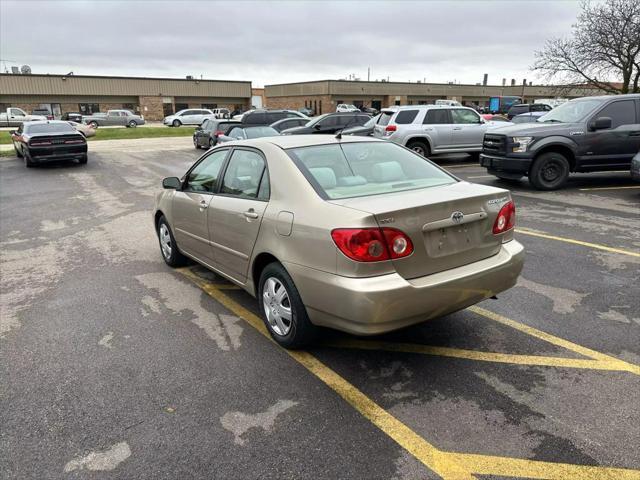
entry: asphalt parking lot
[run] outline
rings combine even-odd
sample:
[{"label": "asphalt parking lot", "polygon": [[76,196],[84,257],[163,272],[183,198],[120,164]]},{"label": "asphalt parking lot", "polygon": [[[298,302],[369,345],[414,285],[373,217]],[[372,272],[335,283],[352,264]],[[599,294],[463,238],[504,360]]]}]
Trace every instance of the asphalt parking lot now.
[{"label": "asphalt parking lot", "polygon": [[0,477],[9,479],[108,478],[137,479],[238,478],[496,479],[519,478],[578,479],[640,479],[640,191],[625,172],[573,176],[566,190],[542,193],[531,189],[526,182],[503,184],[463,158],[441,159],[441,163],[462,179],[512,189],[518,212],[517,238],[526,248],[526,264],[519,284],[496,299],[415,327],[379,337],[362,338],[326,331],[319,344],[305,351],[286,352],[269,339],[257,315],[255,299],[197,265],[174,271],[163,263],[150,219],[153,197],[163,177],[181,175],[200,154],[187,138],[92,142],[88,165],[62,164],[28,169],[16,158],[0,158],[1,321],[0,326]]}]

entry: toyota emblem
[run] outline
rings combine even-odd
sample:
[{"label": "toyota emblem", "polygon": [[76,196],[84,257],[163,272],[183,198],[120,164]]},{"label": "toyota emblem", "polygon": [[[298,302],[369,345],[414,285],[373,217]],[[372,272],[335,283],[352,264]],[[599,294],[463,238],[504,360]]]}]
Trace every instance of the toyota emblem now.
[{"label": "toyota emblem", "polygon": [[464,215],[462,212],[458,211],[457,211],[453,213],[452,212],[451,218],[454,223],[459,224],[463,221]]}]

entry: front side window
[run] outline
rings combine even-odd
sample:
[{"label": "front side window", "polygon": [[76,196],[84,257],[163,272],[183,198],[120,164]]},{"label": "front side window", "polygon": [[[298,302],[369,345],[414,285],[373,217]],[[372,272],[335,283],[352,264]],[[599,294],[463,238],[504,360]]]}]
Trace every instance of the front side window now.
[{"label": "front side window", "polygon": [[414,120],[418,114],[418,110],[405,110],[398,112],[395,121],[396,124],[411,124]]},{"label": "front side window", "polygon": [[580,122],[587,118],[588,115],[594,111],[597,107],[602,105],[602,100],[597,100],[582,99],[567,102],[555,108],[540,118],[539,121],[545,123],[571,123]]},{"label": "front side window", "polygon": [[595,117],[608,117],[612,119],[612,129],[622,125],[636,124],[636,119],[635,104],[633,100],[624,100],[622,101],[616,101],[603,108]]},{"label": "front side window", "polygon": [[424,124],[451,124],[449,109],[429,109],[425,117]]},{"label": "front side window", "polygon": [[189,174],[187,181],[187,185],[186,189],[195,192],[214,193],[217,189],[219,174],[228,152],[228,148],[223,150],[218,150],[209,155],[198,164]]},{"label": "front side window", "polygon": [[24,112],[21,110],[16,108],[12,108],[11,110],[11,114],[15,116],[24,116]]},{"label": "front side window", "polygon": [[324,145],[290,149],[286,151],[320,196],[326,199],[334,199],[369,196],[424,188],[457,182],[452,177],[420,156],[393,143],[379,142],[360,142],[334,145]]},{"label": "front side window", "polygon": [[480,123],[480,118],[477,114],[470,110],[464,109],[452,109],[451,112],[454,125],[455,124],[476,124]]},{"label": "front side window", "polygon": [[265,162],[261,155],[253,151],[245,150],[235,150],[232,155],[225,173],[221,190],[222,194],[237,196],[242,198],[257,199],[262,177],[265,170]]}]

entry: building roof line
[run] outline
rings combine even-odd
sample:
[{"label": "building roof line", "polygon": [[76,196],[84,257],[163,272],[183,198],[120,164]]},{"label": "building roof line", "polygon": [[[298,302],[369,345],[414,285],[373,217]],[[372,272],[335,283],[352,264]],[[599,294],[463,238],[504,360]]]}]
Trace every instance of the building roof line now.
[{"label": "building roof line", "polygon": [[0,77],[4,76],[9,77],[39,77],[60,78],[64,77],[69,78],[91,78],[133,80],[155,80],[172,81],[195,82],[195,81],[202,82],[238,83],[246,83],[251,84],[251,81],[243,80],[231,80],[209,79],[199,78],[195,77],[191,79],[181,78],[157,77],[118,76],[108,75],[78,75],[74,74],[70,75],[62,74],[22,74],[0,73]]}]

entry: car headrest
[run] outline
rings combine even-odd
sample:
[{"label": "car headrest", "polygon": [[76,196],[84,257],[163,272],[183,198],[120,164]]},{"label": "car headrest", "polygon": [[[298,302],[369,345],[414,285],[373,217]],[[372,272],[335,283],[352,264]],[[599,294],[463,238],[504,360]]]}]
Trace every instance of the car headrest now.
[{"label": "car headrest", "polygon": [[327,167],[317,167],[308,169],[323,189],[331,189],[336,187],[337,183],[335,172],[331,168]]},{"label": "car headrest", "polygon": [[387,182],[399,180],[404,178],[405,176],[401,166],[399,162],[393,161],[384,162],[373,165],[371,173],[373,181],[378,182]]}]

